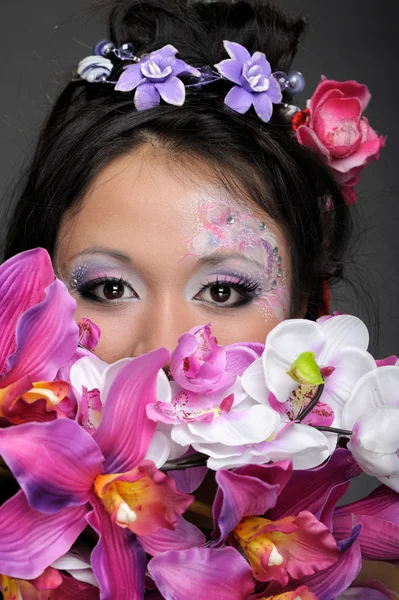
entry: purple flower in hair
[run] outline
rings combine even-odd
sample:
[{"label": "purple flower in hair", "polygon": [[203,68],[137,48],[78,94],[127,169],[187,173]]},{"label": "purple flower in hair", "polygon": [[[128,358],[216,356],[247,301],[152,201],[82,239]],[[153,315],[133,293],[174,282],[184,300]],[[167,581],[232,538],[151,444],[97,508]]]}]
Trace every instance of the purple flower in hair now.
[{"label": "purple flower in hair", "polygon": [[178,51],[174,46],[168,44],[147,56],[137,63],[127,66],[115,86],[115,90],[126,92],[135,90],[134,103],[137,110],[148,109],[159,105],[161,97],[166,103],[179,106],[183,105],[185,98],[185,87],[179,76],[183,75],[200,76],[200,71],[175,56]]},{"label": "purple flower in hair", "polygon": [[222,61],[214,66],[224,78],[236,84],[227,94],[224,101],[231,109],[242,114],[247,112],[252,104],[260,119],[267,123],[270,119],[273,111],[273,104],[281,103],[282,95],[279,83],[271,74],[271,68],[264,53],[256,52],[251,56],[247,49],[238,43],[228,41],[224,41],[224,47],[231,58]]}]

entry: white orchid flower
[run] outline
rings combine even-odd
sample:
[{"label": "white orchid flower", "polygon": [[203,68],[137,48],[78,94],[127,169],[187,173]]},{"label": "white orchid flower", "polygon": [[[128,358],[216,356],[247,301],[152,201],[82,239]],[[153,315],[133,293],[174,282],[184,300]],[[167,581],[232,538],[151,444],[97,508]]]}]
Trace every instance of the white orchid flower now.
[{"label": "white orchid flower", "polygon": [[348,446],[359,465],[365,473],[376,477],[383,483],[399,493],[399,366],[385,366],[367,374],[359,380],[344,408],[342,418],[345,428],[354,430]]}]

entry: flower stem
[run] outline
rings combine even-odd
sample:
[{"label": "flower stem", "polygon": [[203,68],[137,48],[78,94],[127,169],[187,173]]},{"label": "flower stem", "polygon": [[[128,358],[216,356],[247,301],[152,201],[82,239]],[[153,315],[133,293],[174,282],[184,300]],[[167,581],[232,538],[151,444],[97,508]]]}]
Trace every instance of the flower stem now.
[{"label": "flower stem", "polygon": [[212,519],[213,517],[212,511],[212,507],[209,505],[205,503],[198,500],[194,500],[194,502],[188,507],[187,511]]},{"label": "flower stem", "polygon": [[300,422],[307,416],[316,405],[320,399],[324,388],[324,384],[319,384],[315,395],[305,409],[301,411],[297,417],[296,421]]},{"label": "flower stem", "polygon": [[208,459],[207,455],[200,453],[194,453],[174,460],[168,461],[160,468],[161,471],[178,470],[183,470],[189,468],[197,467],[201,466],[205,466]]},{"label": "flower stem", "polygon": [[341,435],[347,437],[352,435],[352,431],[343,429],[325,426],[312,426],[316,429],[320,431],[324,431],[329,432],[336,433]]}]

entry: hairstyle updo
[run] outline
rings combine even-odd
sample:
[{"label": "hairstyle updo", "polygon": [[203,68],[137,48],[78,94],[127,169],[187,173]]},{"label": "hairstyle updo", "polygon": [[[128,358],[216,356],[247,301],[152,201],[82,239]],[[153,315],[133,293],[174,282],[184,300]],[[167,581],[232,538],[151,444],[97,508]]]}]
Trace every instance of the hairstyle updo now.
[{"label": "hairstyle updo", "polygon": [[[143,111],[134,110],[131,94],[116,93],[112,85],[70,81],[61,93],[43,128],[32,160],[25,177],[6,240],[5,258],[39,245],[54,254],[60,221],[66,212],[78,210],[83,197],[94,177],[112,160],[149,142],[165,150],[172,159],[182,163],[198,158],[207,163],[224,186],[245,196],[266,212],[283,230],[289,242],[292,258],[291,316],[317,317],[323,304],[323,285],[331,285],[343,277],[342,265],[352,226],[349,210],[331,172],[313,153],[300,145],[294,138],[282,106],[275,104],[271,122],[263,123],[252,110],[242,116],[224,105],[224,98],[232,84],[220,80],[200,88],[188,88],[184,106],[163,105]],[[302,18],[289,17],[277,8],[256,0],[207,2],[183,0],[114,0],[109,3],[109,38],[117,47],[126,42],[133,43],[136,54],[148,53],[170,43],[178,49],[180,58],[195,67],[214,64],[226,58],[222,40],[234,41],[246,47],[251,54],[256,51],[264,52],[273,71],[289,71],[306,24]]]}]

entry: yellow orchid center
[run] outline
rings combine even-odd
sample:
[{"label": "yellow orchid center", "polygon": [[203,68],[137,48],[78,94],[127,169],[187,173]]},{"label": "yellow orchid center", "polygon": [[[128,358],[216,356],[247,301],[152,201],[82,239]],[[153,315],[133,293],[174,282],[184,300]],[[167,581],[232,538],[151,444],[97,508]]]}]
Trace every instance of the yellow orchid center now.
[{"label": "yellow orchid center", "polygon": [[314,352],[307,351],[301,353],[293,363],[290,369],[287,373],[294,381],[300,384],[320,385],[324,383],[324,379],[317,364]]},{"label": "yellow orchid center", "polygon": [[134,523],[136,522],[138,514],[142,509],[144,504],[152,500],[153,496],[151,483],[151,479],[145,475],[141,478],[133,482],[123,481],[124,474],[112,474],[108,475],[98,475],[95,480],[94,485],[94,490],[97,496],[101,501],[107,511],[115,522],[122,527],[126,527],[134,531]]},{"label": "yellow orchid center", "polygon": [[238,526],[234,529],[234,534],[238,542],[243,549],[250,563],[255,575],[268,567],[279,566],[284,562],[284,558],[280,553],[275,543],[276,539],[272,539],[278,537],[279,532],[272,532],[262,533],[262,529],[267,525],[273,523],[270,520],[258,517],[250,517],[242,520]]},{"label": "yellow orchid center", "polygon": [[0,575],[0,589],[3,595],[4,600],[22,600],[22,597],[19,586],[18,581],[5,575]]}]

